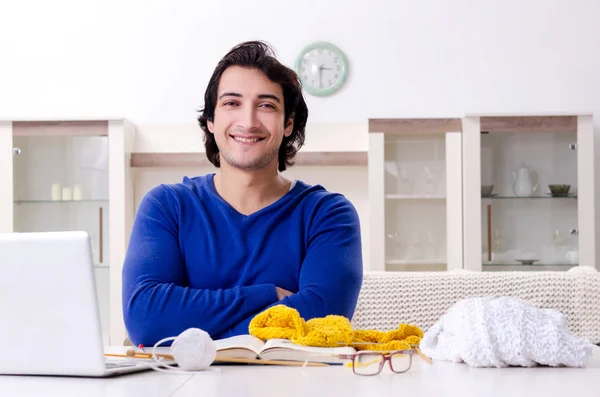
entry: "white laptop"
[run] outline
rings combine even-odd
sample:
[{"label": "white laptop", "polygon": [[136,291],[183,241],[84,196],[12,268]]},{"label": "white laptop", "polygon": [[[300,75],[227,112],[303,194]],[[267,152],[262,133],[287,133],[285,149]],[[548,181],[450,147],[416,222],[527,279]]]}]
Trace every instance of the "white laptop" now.
[{"label": "white laptop", "polygon": [[0,353],[0,374],[82,376],[103,377],[149,369],[147,363],[137,362],[133,359],[109,359],[105,357],[96,291],[90,238],[86,232],[47,232],[43,233],[0,233],[0,342],[2,346]]}]

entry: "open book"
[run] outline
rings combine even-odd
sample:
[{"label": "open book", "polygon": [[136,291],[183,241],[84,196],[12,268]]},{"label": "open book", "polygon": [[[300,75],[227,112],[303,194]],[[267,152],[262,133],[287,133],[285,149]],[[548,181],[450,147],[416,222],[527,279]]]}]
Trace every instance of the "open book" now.
[{"label": "open book", "polygon": [[338,359],[338,355],[349,355],[357,352],[353,347],[346,346],[336,347],[313,347],[297,345],[286,339],[270,339],[265,342],[257,337],[249,335],[240,335],[223,339],[215,340],[217,351],[217,358],[231,358],[252,359],[311,362],[315,362],[333,364],[343,364],[346,360]]}]

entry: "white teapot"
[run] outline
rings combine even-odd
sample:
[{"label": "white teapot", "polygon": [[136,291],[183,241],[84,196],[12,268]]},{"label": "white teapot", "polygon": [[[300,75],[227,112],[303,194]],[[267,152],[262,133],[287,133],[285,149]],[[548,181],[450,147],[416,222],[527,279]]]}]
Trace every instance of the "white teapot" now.
[{"label": "white teapot", "polygon": [[538,187],[538,182],[534,186],[532,178],[532,173],[530,169],[523,165],[513,172],[513,191],[515,195],[520,197],[531,196]]}]

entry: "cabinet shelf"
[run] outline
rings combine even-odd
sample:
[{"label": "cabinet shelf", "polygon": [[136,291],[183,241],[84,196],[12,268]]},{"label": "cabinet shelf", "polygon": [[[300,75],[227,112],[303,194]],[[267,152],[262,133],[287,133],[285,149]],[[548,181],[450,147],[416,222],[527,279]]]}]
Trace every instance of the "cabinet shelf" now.
[{"label": "cabinet shelf", "polygon": [[109,200],[103,199],[88,199],[84,200],[15,200],[14,203],[17,204],[41,204],[46,203],[53,204],[84,203],[88,203],[107,204]]},{"label": "cabinet shelf", "polygon": [[499,199],[504,200],[509,199],[516,200],[523,199],[527,200],[546,199],[575,199],[579,198],[575,195],[565,196],[555,196],[547,195],[545,196],[483,196],[482,199]]},{"label": "cabinet shelf", "polygon": [[423,195],[417,194],[386,194],[384,198],[391,200],[443,200],[446,198],[444,195],[428,194]]},{"label": "cabinet shelf", "polygon": [[527,272],[550,271],[567,271],[572,268],[579,266],[579,264],[563,263],[558,264],[554,263],[537,263],[532,265],[512,264],[501,264],[482,263],[483,271],[496,271],[500,272],[505,271],[523,271]]},{"label": "cabinet shelf", "polygon": [[386,260],[386,264],[391,265],[446,265],[447,261],[439,259],[396,259],[390,258]]},{"label": "cabinet shelf", "polygon": [[503,267],[510,266],[514,266],[526,268],[529,267],[569,267],[578,266],[578,263],[543,263],[537,262],[532,264],[508,263],[483,263],[483,266],[505,266]]}]

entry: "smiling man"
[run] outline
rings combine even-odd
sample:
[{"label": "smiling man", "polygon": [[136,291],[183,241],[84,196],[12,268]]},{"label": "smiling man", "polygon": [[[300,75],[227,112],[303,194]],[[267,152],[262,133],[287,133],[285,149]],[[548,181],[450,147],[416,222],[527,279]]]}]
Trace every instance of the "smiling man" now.
[{"label": "smiling man", "polygon": [[296,309],[305,320],[332,314],[351,318],[355,309],[363,275],[360,227],[356,209],[343,195],[327,191],[322,185],[309,185],[300,180],[290,181],[280,173],[293,164],[294,157],[303,144],[308,111],[296,73],[276,60],[268,46],[261,42],[246,42],[235,47],[223,57],[216,67],[205,92],[205,106],[199,118],[208,158],[219,172],[183,179],[182,183],[158,185],[145,195],[137,212],[123,269],[123,308],[125,322],[131,342],[150,346],[162,338],[174,336],[191,327],[204,329],[215,339],[248,333],[249,322],[258,313],[273,305],[283,304]]}]

